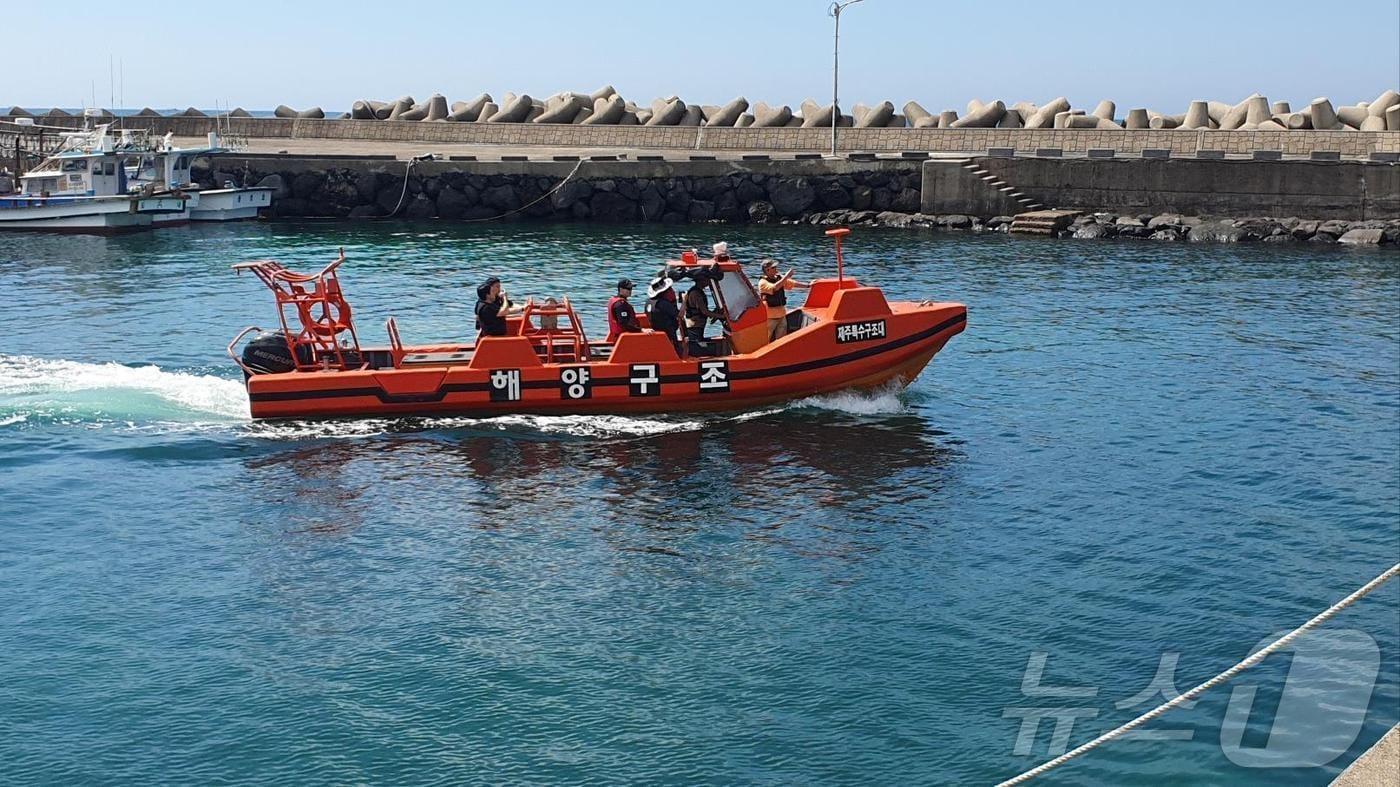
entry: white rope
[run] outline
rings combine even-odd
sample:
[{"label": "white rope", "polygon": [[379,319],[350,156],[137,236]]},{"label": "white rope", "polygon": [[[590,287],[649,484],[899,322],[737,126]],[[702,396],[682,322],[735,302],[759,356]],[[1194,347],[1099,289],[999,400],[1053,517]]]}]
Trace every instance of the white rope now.
[{"label": "white rope", "polygon": [[[520,207],[494,217],[471,219],[459,219],[458,223],[477,223],[498,221],[526,210],[545,199],[551,196],[574,178],[577,174],[586,160],[581,158],[570,173],[562,180],[552,188],[530,202]],[[410,174],[418,159],[410,159],[407,164],[400,198],[395,208],[386,218],[393,218],[403,206],[409,181]]]},{"label": "white rope", "polygon": [[389,215],[390,218],[394,217],[402,207],[405,198],[411,172],[414,166],[417,162],[417,158],[410,158],[406,164],[404,180],[399,200],[394,209]]},{"label": "white rope", "polygon": [[1061,755],[1015,777],[999,783],[998,787],[1008,787],[1026,782],[1076,757],[1125,734],[1162,715],[1168,711],[1199,696],[1207,691],[1228,681],[1239,674],[1257,665],[1274,652],[1286,646],[1298,637],[1330,619],[1400,573],[1400,563],[1397,563],[1359,589],[1292,631],[1225,671],[1129,722]]}]

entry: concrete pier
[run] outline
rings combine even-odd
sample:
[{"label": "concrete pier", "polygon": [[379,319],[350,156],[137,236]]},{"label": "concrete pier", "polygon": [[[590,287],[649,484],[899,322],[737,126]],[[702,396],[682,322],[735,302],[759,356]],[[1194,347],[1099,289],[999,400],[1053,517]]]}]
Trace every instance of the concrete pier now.
[{"label": "concrete pier", "polygon": [[1332,782],[1332,787],[1393,787],[1400,782],[1400,724],[1393,728],[1369,750],[1355,761]]}]

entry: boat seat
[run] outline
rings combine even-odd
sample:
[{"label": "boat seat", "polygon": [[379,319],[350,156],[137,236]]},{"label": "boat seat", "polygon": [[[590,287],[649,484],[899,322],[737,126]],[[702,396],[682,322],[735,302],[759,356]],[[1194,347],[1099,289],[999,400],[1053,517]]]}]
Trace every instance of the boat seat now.
[{"label": "boat seat", "polygon": [[408,353],[403,356],[402,365],[441,365],[464,364],[470,363],[474,353],[471,349],[453,352]]}]

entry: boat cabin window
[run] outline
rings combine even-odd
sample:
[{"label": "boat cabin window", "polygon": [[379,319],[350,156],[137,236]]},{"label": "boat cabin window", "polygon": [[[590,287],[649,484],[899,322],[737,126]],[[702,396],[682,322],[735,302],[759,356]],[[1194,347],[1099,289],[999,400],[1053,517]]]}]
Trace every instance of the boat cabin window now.
[{"label": "boat cabin window", "polygon": [[750,308],[758,304],[759,300],[757,295],[748,279],[741,273],[731,271],[725,273],[724,277],[716,284],[720,291],[723,305],[728,314],[729,319],[737,320]]},{"label": "boat cabin window", "polygon": [[83,172],[87,171],[88,163],[86,159],[73,160],[63,161],[61,167],[61,172]]}]

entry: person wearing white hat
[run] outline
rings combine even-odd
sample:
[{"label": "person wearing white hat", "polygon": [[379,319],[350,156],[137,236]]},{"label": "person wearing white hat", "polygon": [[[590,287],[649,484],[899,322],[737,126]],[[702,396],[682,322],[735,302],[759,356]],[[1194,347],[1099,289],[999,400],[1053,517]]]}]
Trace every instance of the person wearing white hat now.
[{"label": "person wearing white hat", "polygon": [[731,260],[729,255],[727,242],[721,241],[713,245],[713,259],[717,262],[727,262]]},{"label": "person wearing white hat", "polygon": [[679,337],[680,318],[673,279],[663,276],[652,280],[649,284],[647,309],[652,329],[665,335],[679,354],[682,352]]}]

